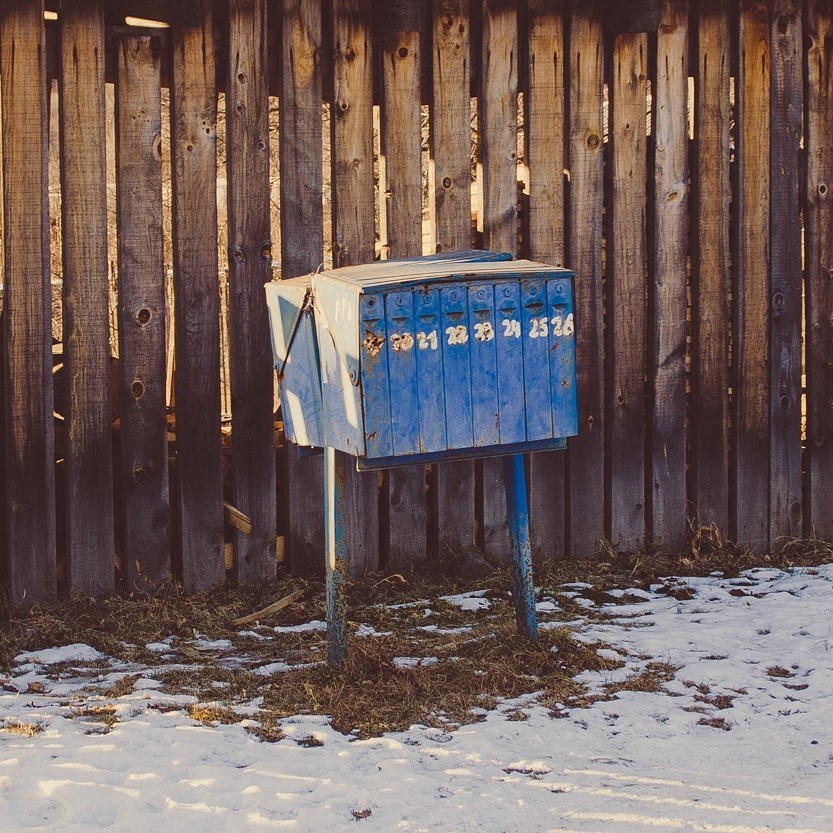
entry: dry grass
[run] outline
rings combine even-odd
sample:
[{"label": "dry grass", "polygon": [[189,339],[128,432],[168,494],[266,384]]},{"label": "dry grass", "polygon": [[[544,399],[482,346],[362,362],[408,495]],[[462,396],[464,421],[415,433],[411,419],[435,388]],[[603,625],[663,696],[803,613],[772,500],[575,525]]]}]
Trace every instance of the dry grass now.
[{"label": "dry grass", "polygon": [[664,685],[673,679],[678,668],[668,663],[662,662],[649,662],[645,668],[622,681],[611,684],[605,687],[605,691],[608,696],[624,691],[649,692],[659,692],[664,690]]},{"label": "dry grass", "polygon": [[[0,663],[10,669],[17,654],[80,641],[134,667],[124,676],[98,684],[90,680],[84,690],[112,700],[130,694],[138,678],[149,674],[161,682],[160,694],[191,694],[198,703],[187,708],[192,718],[207,725],[242,720],[241,706],[262,697],[260,709],[246,730],[265,741],[281,740],[280,720],[303,713],[330,714],[335,729],[369,736],[419,723],[447,728],[479,720],[503,699],[532,694],[556,716],[593,701],[573,678],[581,672],[613,670],[623,663],[598,655],[599,646],[576,641],[568,627],[544,629],[537,644],[518,636],[509,592],[512,577],[507,569],[489,579],[488,610],[465,611],[439,597],[473,588],[440,576],[371,576],[348,587],[351,630],[359,623],[373,627],[376,636],[351,636],[347,658],[338,670],[326,666],[326,635],[321,631],[275,633],[274,625],[293,625],[325,617],[323,585],[288,578],[256,587],[231,589],[186,598],[174,591],[163,598],[72,599],[9,618],[9,627],[0,630]],[[722,545],[722,550],[701,535],[695,549],[676,559],[646,553],[625,555],[611,552],[591,560],[558,562],[536,570],[536,581],[556,597],[561,612],[543,615],[553,624],[577,617],[589,622],[609,617],[609,610],[582,607],[557,590],[561,584],[580,581],[591,584],[580,595],[602,604],[624,601],[609,594],[610,589],[663,585],[671,596],[685,586],[663,576],[708,574],[719,569],[728,577],[754,565],[807,568],[833,560],[833,548],[813,542],[793,542],[777,554],[760,557]],[[604,698],[622,691],[660,691],[675,672],[673,665],[650,662],[642,671],[605,689]],[[237,627],[232,622],[292,593],[300,595],[294,603],[261,621]],[[51,676],[100,676],[102,662],[49,667]],[[702,708],[727,708],[732,701],[709,697],[708,687],[700,687]],[[264,675],[257,668],[279,661],[292,670]],[[84,718],[114,725],[117,715],[85,713]],[[165,656],[144,646],[161,641],[171,648]],[[422,659],[415,667],[401,667],[400,657]],[[792,676],[788,670],[771,667],[771,676]],[[515,708],[510,719],[524,720],[525,712]],[[228,639],[228,645],[206,642]]]},{"label": "dry grass", "polygon": [[43,726],[38,722],[29,722],[13,720],[6,720],[0,726],[0,730],[8,733],[26,737],[35,737],[43,731]]}]

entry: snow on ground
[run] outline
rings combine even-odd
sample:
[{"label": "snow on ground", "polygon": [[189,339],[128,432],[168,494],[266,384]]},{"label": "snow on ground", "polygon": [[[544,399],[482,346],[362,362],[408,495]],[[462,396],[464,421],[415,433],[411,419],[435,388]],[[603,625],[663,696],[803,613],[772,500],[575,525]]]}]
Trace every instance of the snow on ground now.
[{"label": "snow on ground", "polygon": [[[653,592],[627,591],[604,609],[614,617],[599,624],[575,619],[576,638],[604,642],[627,660],[625,669],[582,676],[591,690],[660,662],[678,668],[662,693],[625,691],[585,709],[562,709],[558,720],[530,698],[504,703],[481,722],[448,732],[422,726],[367,741],[337,734],[323,717],[297,717],[282,722],[286,738],[276,743],[260,742],[245,731],[245,724],[204,726],[189,718],[183,708],[193,697],[161,694],[149,668],[130,694],[110,701],[119,719],[106,734],[101,723],[81,712],[98,702],[69,668],[58,682],[43,673],[54,661],[82,665],[103,658],[87,646],[75,645],[20,656],[0,695],[0,820],[4,830],[99,831],[193,830],[198,831],[427,831],[632,833],[675,831],[831,833],[833,821],[833,565],[809,571],[753,570],[737,578],[676,579]],[[667,594],[668,588],[691,591],[692,598],[679,601]],[[125,672],[112,663],[101,674],[111,680]],[[28,725],[41,729],[31,736],[21,733]]]}]

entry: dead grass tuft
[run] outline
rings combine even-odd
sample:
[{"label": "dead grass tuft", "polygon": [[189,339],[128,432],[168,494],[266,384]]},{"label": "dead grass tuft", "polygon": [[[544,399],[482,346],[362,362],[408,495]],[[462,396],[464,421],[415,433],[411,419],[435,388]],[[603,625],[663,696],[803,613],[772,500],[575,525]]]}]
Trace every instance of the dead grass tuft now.
[{"label": "dead grass tuft", "polygon": [[732,725],[728,721],[721,717],[703,717],[698,721],[698,725],[702,725],[707,726],[725,731],[729,731],[732,729]]},{"label": "dead grass tuft", "polygon": [[668,663],[660,662],[649,662],[645,668],[624,680],[606,686],[605,693],[611,696],[621,691],[652,692],[662,692],[666,683],[673,679],[678,667]]},{"label": "dead grass tuft", "polygon": [[25,737],[35,737],[43,731],[43,725],[38,722],[34,722],[11,720],[6,720],[0,726],[0,730],[13,734]]},{"label": "dead grass tuft", "polygon": [[243,718],[228,707],[219,703],[197,703],[195,704],[189,704],[186,708],[188,715],[194,720],[204,725],[209,726],[220,724],[234,724],[240,722]]}]

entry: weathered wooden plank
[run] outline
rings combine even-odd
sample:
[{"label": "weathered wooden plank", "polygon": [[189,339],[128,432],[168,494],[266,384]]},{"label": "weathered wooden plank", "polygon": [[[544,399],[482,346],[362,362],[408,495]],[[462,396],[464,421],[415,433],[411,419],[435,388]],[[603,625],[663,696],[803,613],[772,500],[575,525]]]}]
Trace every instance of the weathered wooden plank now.
[{"label": "weathered wooden plank", "polygon": [[335,267],[373,261],[375,240],[373,158],[373,79],[371,13],[370,0],[333,0],[333,46],[334,98],[332,112],[333,198],[333,254]]},{"label": "weathered wooden plank", "polygon": [[643,546],[645,527],[645,474],[646,276],[647,272],[646,221],[647,162],[646,149],[647,35],[637,33],[616,35],[614,42],[611,99],[611,228],[608,296],[612,334],[609,370],[609,406],[611,441],[609,450],[611,493],[611,541],[617,549],[636,550]]},{"label": "weathered wooden plank", "polygon": [[[375,235],[373,158],[373,91],[371,13],[370,0],[333,0],[333,56],[334,94],[331,120],[332,134],[333,253],[336,267],[373,261]],[[358,473],[353,465],[347,465],[345,488],[346,549],[350,574],[358,575],[377,568],[379,563],[378,517],[378,488],[375,472]]]},{"label": "weathered wooden plank", "polygon": [[[282,49],[280,152],[282,278],[291,278],[314,271],[323,260],[323,232],[322,111],[322,25],[321,4],[284,0],[282,22]],[[288,550],[292,572],[297,575],[316,575],[323,569],[324,533],[324,514],[310,509],[320,505],[323,498],[323,458],[318,455],[299,456],[297,448],[290,448],[285,455],[287,470],[287,494],[282,499],[288,506]]]},{"label": "weathered wooden plank", "polygon": [[[525,101],[526,109],[525,131],[527,164],[530,170],[529,203],[529,257],[560,267],[565,264],[565,231],[564,222],[566,147],[564,68],[564,3],[531,0],[528,7],[528,88]],[[529,455],[530,494],[529,498],[530,540],[534,560],[539,560],[563,556],[565,545],[565,455],[561,452],[542,452]]]},{"label": "weathered wooden plank", "polygon": [[117,122],[116,153],[119,295],[121,488],[122,572],[128,592],[157,592],[170,580],[168,461],[167,457],[165,383],[166,374],[162,194],[160,76],[160,45],[157,38],[124,36],[118,44]]},{"label": "weathered wooden plank", "polygon": [[383,102],[382,119],[382,149],[386,158],[387,188],[388,242],[391,257],[413,257],[422,254],[421,87],[421,36],[422,18],[420,5],[403,0],[395,0],[388,5],[382,31]]},{"label": "weathered wooden plank", "polygon": [[769,543],[769,351],[768,328],[769,288],[770,174],[769,163],[770,135],[770,40],[768,3],[761,0],[742,0],[739,12],[739,54],[737,120],[737,238],[734,340],[735,374],[732,382],[734,404],[734,460],[735,529],[732,537],[740,544],[766,551]]},{"label": "weathered wooden plank", "polygon": [[436,238],[438,251],[450,251],[468,247],[471,242],[471,123],[469,43],[469,0],[433,0],[433,94],[431,112],[431,146],[435,169],[436,191]]},{"label": "weathered wooden plank", "polygon": [[807,56],[807,132],[805,143],[807,149],[806,262],[807,324],[807,387],[808,391],[807,422],[808,454],[805,517],[807,535],[828,541],[833,540],[833,505],[829,497],[833,492],[833,285],[833,206],[830,191],[833,186],[833,5],[827,0],[809,0],[807,7],[807,33],[809,45]]},{"label": "weathered wooden plank", "polygon": [[[517,124],[518,102],[518,31],[517,6],[496,0],[482,0],[482,65],[480,94],[478,99],[480,154],[483,169],[484,231],[484,249],[517,253]],[[507,523],[503,462],[499,459],[485,459],[483,463],[483,525],[485,552],[505,560],[510,556],[510,544]]]},{"label": "weathered wooden plank", "polygon": [[570,209],[568,224],[569,256],[568,262],[577,275],[575,290],[577,345],[576,358],[578,394],[579,434],[569,443],[568,460],[569,553],[574,556],[586,556],[598,551],[605,536],[604,513],[604,354],[601,251],[603,192],[603,167],[602,116],[604,69],[604,41],[602,29],[602,6],[598,0],[573,8],[570,25],[569,88],[569,139]]},{"label": "weathered wooden plank", "polygon": [[[436,187],[436,238],[438,251],[450,251],[469,247],[471,243],[471,134],[469,0],[433,0],[433,93],[431,113],[431,138]],[[434,469],[433,513],[437,526],[437,548],[440,559],[474,547],[474,464],[470,461],[437,464]]]},{"label": "weathered wooden plank", "polygon": [[[382,79],[383,83],[382,142],[387,178],[387,220],[389,257],[412,257],[422,254],[421,73],[422,6],[406,0],[396,0],[386,6],[386,18],[382,23]],[[388,565],[394,569],[425,564],[427,554],[427,500],[425,466],[417,465],[389,470],[387,477],[387,494],[388,536]]]},{"label": "weathered wooden plank", "polygon": [[482,74],[479,101],[479,134],[484,180],[484,248],[517,253],[517,133],[518,79],[517,71],[518,39],[517,9],[514,5],[496,0],[482,0]]},{"label": "weathered wooden plank", "polygon": [[281,199],[281,277],[290,278],[314,271],[321,264],[323,257],[322,148],[322,67],[321,63],[322,35],[321,7],[319,2],[308,3],[301,0],[283,0],[282,33],[282,71],[280,137]]},{"label": "weathered wooden plank", "polygon": [[228,217],[231,349],[233,504],[252,519],[252,534],[235,533],[235,558],[238,580],[251,583],[274,576],[276,568],[276,480],[273,414],[273,362],[263,286],[271,277],[271,252],[269,187],[269,150],[266,0],[231,0],[229,7],[229,67],[227,103]]},{"label": "weathered wooden plank", "polygon": [[665,551],[677,552],[685,542],[687,505],[686,484],[686,307],[688,244],[688,130],[687,126],[688,66],[688,3],[675,0],[662,0],[657,41],[657,73],[654,103],[654,155],[655,163],[654,258],[651,309],[654,318],[652,343],[649,349],[649,379],[652,383],[653,411],[651,418],[651,481],[650,485],[651,527],[653,543]]},{"label": "weathered wooden plank", "polygon": [[693,274],[692,447],[692,499],[698,523],[702,526],[714,525],[724,534],[728,534],[728,435],[729,421],[728,378],[729,332],[729,126],[730,44],[728,10],[721,0],[704,0],[699,5],[698,62],[695,76],[696,192],[694,233],[696,252]]},{"label": "weathered wooden plank", "polygon": [[5,360],[3,370],[5,397],[6,577],[11,604],[28,606],[56,596],[55,491],[51,335],[51,296],[49,256],[47,154],[46,122],[47,114],[42,0],[24,0],[18,3],[5,3],[0,10],[0,75],[2,79],[3,190],[4,208],[4,312]]},{"label": "weathered wooden plank", "polygon": [[802,4],[797,0],[775,0],[771,5],[771,110],[770,123],[771,207],[774,220],[771,225],[770,339],[770,543],[773,547],[778,540],[802,534],[801,448],[802,298],[801,220],[799,202],[799,157],[802,134],[803,99]]},{"label": "weathered wooden plank", "polygon": [[66,419],[66,542],[71,592],[91,597],[115,591],[115,569],[110,372],[105,134],[104,33],[103,3],[66,0],[61,5],[60,154],[61,159],[63,311],[63,356],[69,389]]},{"label": "weathered wooden plank", "polygon": [[188,593],[218,586],[225,578],[223,547],[223,485],[220,434],[220,393],[219,294],[217,244],[216,144],[216,108],[215,51],[212,2],[200,0],[197,22],[175,24],[172,34],[171,105],[174,289],[175,293],[176,429],[179,516],[180,520],[183,588]]}]

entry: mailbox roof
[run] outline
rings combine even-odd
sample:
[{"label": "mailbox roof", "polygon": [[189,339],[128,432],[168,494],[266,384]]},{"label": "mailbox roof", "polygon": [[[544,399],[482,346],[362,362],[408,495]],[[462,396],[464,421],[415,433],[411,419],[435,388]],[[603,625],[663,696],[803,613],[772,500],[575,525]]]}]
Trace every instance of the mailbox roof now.
[{"label": "mailbox roof", "polygon": [[342,284],[358,293],[384,291],[411,285],[464,278],[468,280],[486,279],[490,280],[515,279],[520,275],[543,272],[572,276],[572,272],[529,260],[512,260],[509,254],[467,250],[427,259],[377,261],[370,264],[345,267],[313,275],[313,284],[321,280]]}]

